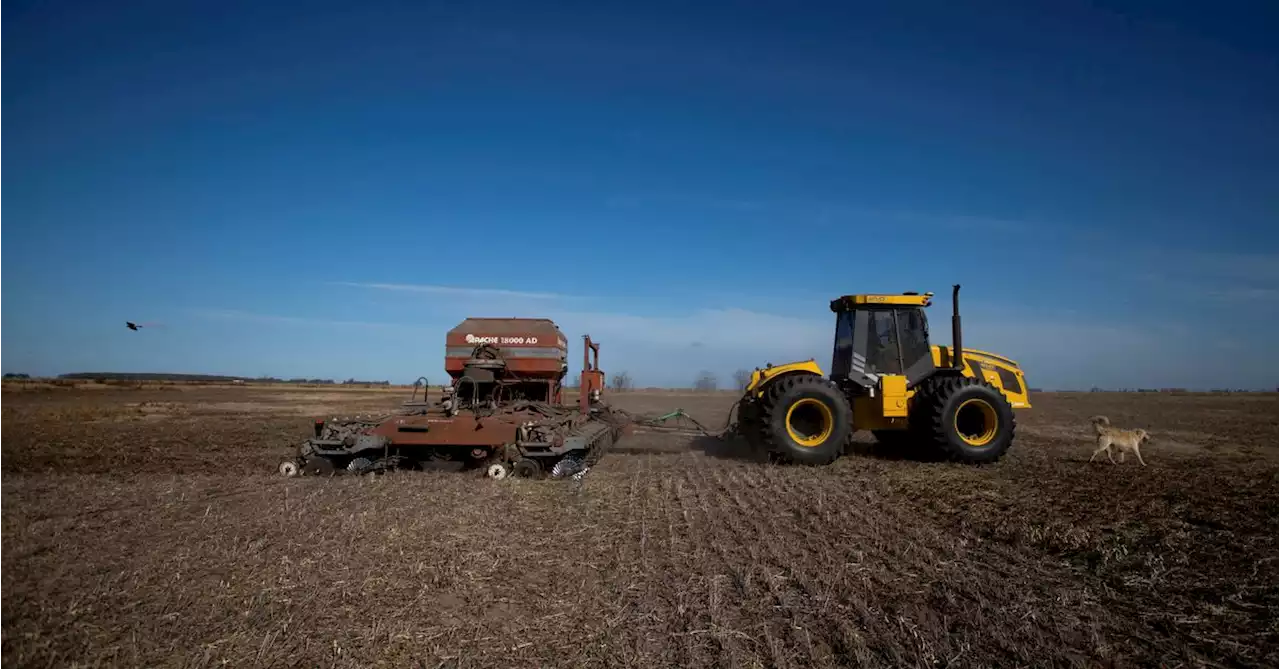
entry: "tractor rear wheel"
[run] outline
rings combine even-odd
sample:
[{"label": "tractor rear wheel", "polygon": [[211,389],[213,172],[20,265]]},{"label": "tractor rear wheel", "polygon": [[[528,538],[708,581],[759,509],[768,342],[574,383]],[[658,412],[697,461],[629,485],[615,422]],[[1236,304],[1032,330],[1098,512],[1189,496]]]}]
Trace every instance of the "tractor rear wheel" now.
[{"label": "tractor rear wheel", "polygon": [[985,381],[970,377],[951,376],[930,380],[918,398],[912,417],[920,433],[948,459],[971,464],[987,464],[999,460],[1011,446],[1016,426],[1012,407],[1000,391]]},{"label": "tractor rear wheel", "polygon": [[782,377],[766,390],[761,407],[760,424],[764,443],[769,451],[790,461],[808,465],[825,465],[831,463],[842,454],[850,437],[852,424],[852,409],[842,390],[827,378],[809,374]]}]

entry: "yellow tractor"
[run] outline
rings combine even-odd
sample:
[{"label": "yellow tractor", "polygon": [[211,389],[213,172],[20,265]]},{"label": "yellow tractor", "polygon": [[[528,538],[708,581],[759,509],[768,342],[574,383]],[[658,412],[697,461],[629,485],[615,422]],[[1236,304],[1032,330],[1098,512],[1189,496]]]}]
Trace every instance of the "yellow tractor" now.
[{"label": "yellow tractor", "polygon": [[754,445],[781,460],[823,466],[842,456],[856,431],[869,429],[882,444],[933,447],[946,459],[977,464],[1000,460],[1013,441],[1015,428],[1014,409],[1031,408],[1023,372],[1015,361],[995,354],[962,347],[958,296],[960,285],[953,286],[952,347],[931,344],[924,308],[931,305],[933,294],[848,295],[831,301],[830,308],[837,315],[831,374],[826,377],[813,359],[754,370],[738,408],[738,432]]}]

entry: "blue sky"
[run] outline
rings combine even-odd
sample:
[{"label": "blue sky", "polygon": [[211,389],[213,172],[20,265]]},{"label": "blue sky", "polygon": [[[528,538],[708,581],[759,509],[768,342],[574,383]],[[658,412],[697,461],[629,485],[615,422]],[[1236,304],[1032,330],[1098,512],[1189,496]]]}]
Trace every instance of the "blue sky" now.
[{"label": "blue sky", "polygon": [[[584,332],[603,342],[602,364],[645,385],[689,385],[702,367],[728,378],[738,368],[813,356],[828,364],[833,323],[826,301],[842,293],[962,290],[967,345],[1003,352],[1023,362],[1033,386],[1275,386],[1277,305],[1273,8],[1260,3],[923,3],[857,6],[853,3],[307,3],[127,3],[11,2],[4,8],[3,370],[39,374],[111,370],[379,378],[443,377],[443,333],[466,316],[549,316],[575,341]],[[940,341],[948,341],[948,299],[931,312]],[[132,333],[124,320],[164,325]]]}]

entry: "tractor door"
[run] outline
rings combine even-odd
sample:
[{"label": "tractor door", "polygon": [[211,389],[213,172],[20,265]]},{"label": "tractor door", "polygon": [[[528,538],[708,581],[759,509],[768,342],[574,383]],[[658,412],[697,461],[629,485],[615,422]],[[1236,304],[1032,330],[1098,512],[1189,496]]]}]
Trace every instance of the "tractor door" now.
[{"label": "tractor door", "polygon": [[896,309],[874,309],[865,311],[868,317],[867,345],[866,349],[867,370],[879,375],[888,374],[902,375],[903,371],[903,364],[899,347],[899,336],[895,319]]},{"label": "tractor door", "polygon": [[922,308],[916,307],[908,307],[894,310],[902,359],[909,388],[927,378],[935,371],[929,339],[927,319]]},{"label": "tractor door", "polygon": [[877,308],[861,308],[837,313],[836,334],[832,365],[832,377],[849,381],[864,388],[872,388],[877,386],[880,374],[901,374],[902,367],[898,346],[898,339],[893,309]]}]

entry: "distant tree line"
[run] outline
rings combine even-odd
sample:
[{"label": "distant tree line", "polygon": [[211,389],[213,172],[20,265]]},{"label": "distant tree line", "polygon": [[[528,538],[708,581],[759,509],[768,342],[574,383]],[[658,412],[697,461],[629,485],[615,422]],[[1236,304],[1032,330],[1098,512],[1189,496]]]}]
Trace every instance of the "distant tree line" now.
[{"label": "distant tree line", "polygon": [[1183,387],[1145,388],[1124,388],[1110,389],[1094,387],[1088,392],[1145,393],[1182,394],[1191,393],[1251,393],[1262,392],[1262,389],[1233,388],[1228,388],[1222,387],[1203,390],[1194,390]]},{"label": "distant tree line", "polygon": [[198,374],[159,373],[93,372],[61,374],[56,378],[76,380],[118,380],[141,381],[173,381],[206,382],[229,382],[237,380],[251,380],[244,377]]},{"label": "distant tree line", "polygon": [[[340,383],[332,379],[310,378],[299,378],[283,379],[271,376],[249,377],[201,374],[157,373],[85,372],[59,375],[59,379],[80,380],[170,381],[179,382],[227,383],[239,381],[251,381],[259,383],[298,384],[317,385],[336,385]],[[367,381],[350,378],[341,382],[341,385],[372,385],[391,386],[389,380]],[[31,378],[25,374],[5,374],[3,378]]]},{"label": "distant tree line", "polygon": [[[1160,388],[1129,388],[1107,389],[1096,387],[1092,387],[1089,392],[1098,392],[1149,393],[1184,393],[1189,392],[1187,388],[1176,387]],[[1208,392],[1222,392],[1222,390],[1215,389]]]}]

